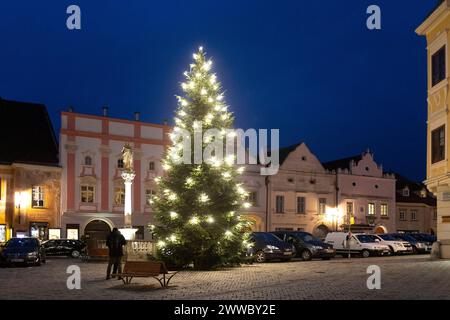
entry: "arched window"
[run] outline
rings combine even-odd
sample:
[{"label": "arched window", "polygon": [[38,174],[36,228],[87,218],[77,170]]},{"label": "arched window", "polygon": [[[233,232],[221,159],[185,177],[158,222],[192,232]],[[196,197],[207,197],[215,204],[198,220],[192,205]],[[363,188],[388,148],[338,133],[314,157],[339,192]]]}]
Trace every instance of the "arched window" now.
[{"label": "arched window", "polygon": [[86,156],[84,160],[85,160],[84,163],[86,166],[91,166],[92,164],[92,158],[90,156]]},{"label": "arched window", "polygon": [[150,161],[149,164],[149,171],[154,171],[155,169],[155,162],[154,161]]}]

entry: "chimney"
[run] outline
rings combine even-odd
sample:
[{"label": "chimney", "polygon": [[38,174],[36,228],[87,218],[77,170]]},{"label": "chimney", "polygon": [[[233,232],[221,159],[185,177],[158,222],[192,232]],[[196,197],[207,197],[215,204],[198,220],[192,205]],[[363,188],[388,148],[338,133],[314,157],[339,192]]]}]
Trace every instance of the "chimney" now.
[{"label": "chimney", "polygon": [[107,117],[108,113],[108,107],[107,106],[103,106],[102,109],[102,113],[104,117]]},{"label": "chimney", "polygon": [[68,108],[68,112],[74,112],[74,110],[73,106],[69,106]]},{"label": "chimney", "polygon": [[134,115],[135,121],[139,121],[140,119],[140,112],[134,112]]}]

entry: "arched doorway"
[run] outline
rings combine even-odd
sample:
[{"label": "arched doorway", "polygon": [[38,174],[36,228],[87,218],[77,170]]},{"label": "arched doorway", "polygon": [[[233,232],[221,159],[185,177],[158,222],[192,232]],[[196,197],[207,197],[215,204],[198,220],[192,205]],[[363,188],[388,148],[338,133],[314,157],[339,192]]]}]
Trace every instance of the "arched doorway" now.
[{"label": "arched doorway", "polygon": [[322,224],[316,227],[313,232],[313,235],[321,239],[324,239],[329,232],[329,228],[327,226]]},{"label": "arched doorway", "polygon": [[93,220],[89,222],[86,226],[84,230],[84,234],[88,247],[93,248],[99,248],[104,247],[107,237],[110,234],[111,230],[110,226],[105,221],[96,219],[98,220]]},{"label": "arched doorway", "polygon": [[375,228],[374,232],[377,234],[383,234],[387,232],[386,228],[382,226],[379,226]]}]

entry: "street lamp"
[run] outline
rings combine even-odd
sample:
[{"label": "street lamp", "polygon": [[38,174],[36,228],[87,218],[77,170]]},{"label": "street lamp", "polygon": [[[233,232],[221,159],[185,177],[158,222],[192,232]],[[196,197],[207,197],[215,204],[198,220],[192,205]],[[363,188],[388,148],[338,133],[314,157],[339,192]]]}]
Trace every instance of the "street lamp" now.
[{"label": "street lamp", "polygon": [[333,231],[337,231],[338,224],[339,218],[339,212],[338,208],[334,207],[327,207],[325,214],[326,218],[326,220],[332,224],[332,227]]}]

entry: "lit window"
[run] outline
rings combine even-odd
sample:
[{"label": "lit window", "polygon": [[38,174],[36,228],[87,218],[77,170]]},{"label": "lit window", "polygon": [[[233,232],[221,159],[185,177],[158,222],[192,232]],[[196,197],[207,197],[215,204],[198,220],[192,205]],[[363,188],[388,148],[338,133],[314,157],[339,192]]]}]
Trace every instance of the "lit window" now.
[{"label": "lit window", "polygon": [[124,187],[115,187],[114,194],[114,201],[115,205],[124,205],[125,201],[125,192]]},{"label": "lit window", "polygon": [[325,214],[326,210],[326,198],[319,198],[319,202],[318,213],[321,214]]},{"label": "lit window", "polygon": [[248,202],[254,207],[258,206],[257,205],[257,192],[253,191],[251,191],[250,193],[249,191],[247,198],[247,202]]},{"label": "lit window", "polygon": [[149,171],[154,171],[155,169],[155,163],[156,162],[152,161],[150,162],[149,163]]},{"label": "lit window", "polygon": [[388,216],[388,205],[386,204],[381,204],[380,207],[380,215],[383,216]]},{"label": "lit window", "polygon": [[276,197],[276,213],[284,213],[284,196],[279,195],[277,196]]},{"label": "lit window", "polygon": [[297,197],[297,213],[301,213],[302,214],[306,213],[305,207],[306,201],[305,197]]},{"label": "lit window", "polygon": [[35,208],[44,207],[44,188],[41,186],[34,186],[32,189],[32,207]]},{"label": "lit window", "polygon": [[81,202],[84,203],[93,203],[94,201],[94,186],[86,185],[82,185],[81,188]]},{"label": "lit window", "polygon": [[122,169],[124,168],[124,164],[123,159],[118,159],[117,164],[117,168]]},{"label": "lit window", "polygon": [[347,212],[347,216],[353,216],[354,211],[354,207],[353,202],[347,202],[346,205]]},{"label": "lit window", "polygon": [[375,204],[373,203],[369,203],[368,206],[368,215],[375,215]]},{"label": "lit window", "polygon": [[151,204],[152,206],[152,196],[155,195],[155,191],[151,189],[147,189],[146,192],[146,204],[150,206]]}]

